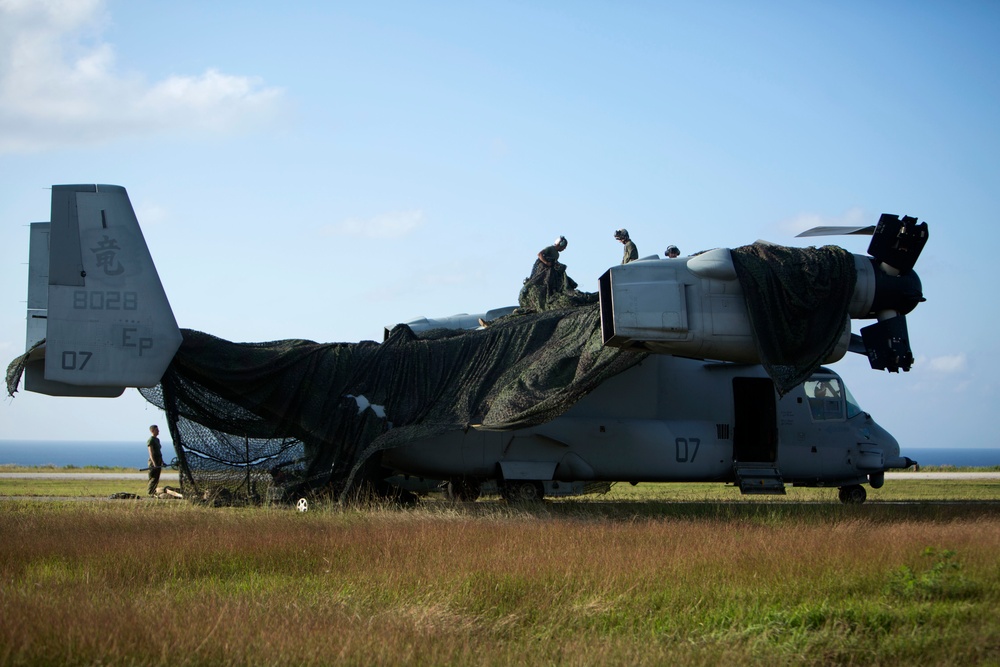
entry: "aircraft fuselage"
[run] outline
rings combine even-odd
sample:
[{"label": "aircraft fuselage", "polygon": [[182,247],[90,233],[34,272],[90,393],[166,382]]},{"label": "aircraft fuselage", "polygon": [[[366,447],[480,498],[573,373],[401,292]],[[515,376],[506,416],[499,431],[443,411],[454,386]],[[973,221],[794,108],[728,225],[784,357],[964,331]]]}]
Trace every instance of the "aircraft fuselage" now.
[{"label": "aircraft fuselage", "polygon": [[[899,456],[898,442],[854,403],[839,376],[826,368],[820,369],[808,381],[779,399],[772,383],[760,366],[708,362],[665,355],[652,355],[639,364],[604,383],[560,417],[538,426],[510,431],[490,431],[474,428],[415,441],[383,453],[383,465],[401,473],[440,479],[466,478],[483,481],[636,482],[745,482],[750,478],[777,478],[779,484],[844,487],[869,482],[878,487],[885,469],[908,467],[912,462]],[[822,381],[839,395],[817,396]]]}]

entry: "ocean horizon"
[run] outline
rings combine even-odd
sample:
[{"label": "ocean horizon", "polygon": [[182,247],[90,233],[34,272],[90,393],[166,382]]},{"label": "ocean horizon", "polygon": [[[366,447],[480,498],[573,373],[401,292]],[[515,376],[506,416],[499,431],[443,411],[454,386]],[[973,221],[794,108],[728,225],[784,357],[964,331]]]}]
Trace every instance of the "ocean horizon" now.
[{"label": "ocean horizon", "polygon": [[[124,441],[63,441],[41,440],[0,440],[0,465],[74,467],[94,466],[107,467],[127,467],[142,468],[146,466],[148,458],[145,440],[132,442]],[[161,440],[164,458],[168,462],[174,458],[173,443]]]},{"label": "ocean horizon", "polygon": [[[96,466],[145,468],[147,461],[145,441],[124,442],[120,441],[92,441],[0,440],[0,465],[74,467]],[[977,467],[1000,466],[1000,448],[906,448],[901,453],[925,466],[951,465],[958,467]],[[175,456],[172,442],[163,441],[164,460],[170,461]]]}]

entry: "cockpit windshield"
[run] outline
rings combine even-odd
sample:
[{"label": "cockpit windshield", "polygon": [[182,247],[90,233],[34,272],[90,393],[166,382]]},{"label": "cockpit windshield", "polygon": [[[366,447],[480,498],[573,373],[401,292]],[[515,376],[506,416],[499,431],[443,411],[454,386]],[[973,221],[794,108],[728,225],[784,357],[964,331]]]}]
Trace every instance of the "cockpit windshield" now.
[{"label": "cockpit windshield", "polygon": [[804,387],[813,419],[817,421],[834,420],[842,420],[849,418],[861,413],[860,408],[853,397],[838,377],[829,375],[817,375],[804,382]]},{"label": "cockpit windshield", "polygon": [[848,388],[844,384],[844,393],[846,401],[846,410],[848,419],[863,413],[863,411],[853,396]]}]

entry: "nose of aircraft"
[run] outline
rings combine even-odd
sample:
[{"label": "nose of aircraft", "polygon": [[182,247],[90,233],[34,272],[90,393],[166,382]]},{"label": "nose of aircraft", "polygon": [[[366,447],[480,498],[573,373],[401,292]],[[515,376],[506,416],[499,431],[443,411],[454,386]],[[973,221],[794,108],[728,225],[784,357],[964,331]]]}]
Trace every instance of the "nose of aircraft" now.
[{"label": "nose of aircraft", "polygon": [[[873,421],[869,419],[866,427],[870,444],[881,450],[883,455],[883,466],[885,470],[892,469],[903,469],[916,465],[916,461],[904,456],[900,456],[900,448],[897,439]],[[872,488],[878,488],[873,481]],[[881,475],[884,470],[876,474]]]}]

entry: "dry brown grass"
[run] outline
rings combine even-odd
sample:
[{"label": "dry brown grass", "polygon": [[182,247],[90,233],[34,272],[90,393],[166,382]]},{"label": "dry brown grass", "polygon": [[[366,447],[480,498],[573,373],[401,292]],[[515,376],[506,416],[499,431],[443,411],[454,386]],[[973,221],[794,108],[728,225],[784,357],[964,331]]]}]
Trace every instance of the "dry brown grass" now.
[{"label": "dry brown grass", "polygon": [[[209,509],[180,503],[68,504],[5,502],[0,517],[0,609],[0,664],[127,664],[160,665],[240,664],[715,664],[720,661],[777,664],[966,664],[1000,659],[1000,564],[1000,517],[989,508],[927,518],[892,517],[887,509],[831,507],[808,512],[786,507],[777,515],[751,506],[716,513],[668,511],[657,517],[606,515],[584,509],[435,506],[420,510],[324,510],[302,514],[280,509]],[[959,567],[933,574],[945,549]],[[910,569],[913,592],[899,585],[904,567]]]}]

